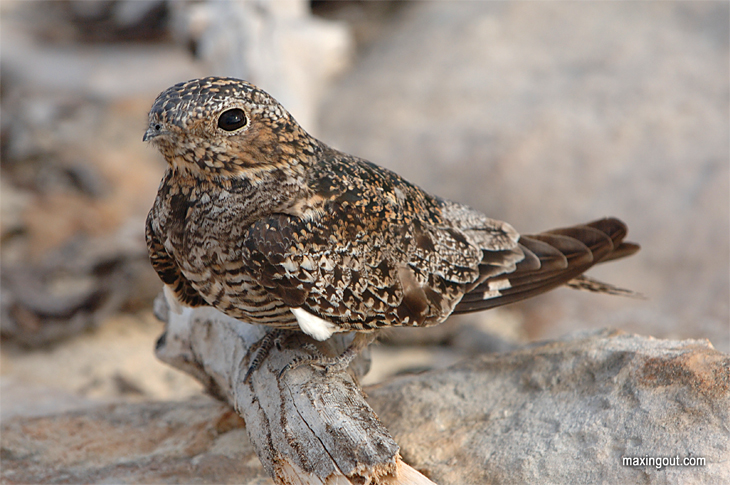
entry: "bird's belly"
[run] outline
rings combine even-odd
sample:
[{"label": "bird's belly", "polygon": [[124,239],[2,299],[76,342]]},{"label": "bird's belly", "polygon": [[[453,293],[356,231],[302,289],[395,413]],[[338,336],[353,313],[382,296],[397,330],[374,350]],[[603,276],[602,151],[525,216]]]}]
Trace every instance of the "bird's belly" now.
[{"label": "bird's belly", "polygon": [[183,266],[183,272],[193,286],[201,295],[206,302],[228,316],[253,324],[261,324],[282,327],[297,327],[297,321],[287,305],[271,294],[246,273],[245,269],[241,265],[225,264],[210,264],[192,267],[189,263]]}]

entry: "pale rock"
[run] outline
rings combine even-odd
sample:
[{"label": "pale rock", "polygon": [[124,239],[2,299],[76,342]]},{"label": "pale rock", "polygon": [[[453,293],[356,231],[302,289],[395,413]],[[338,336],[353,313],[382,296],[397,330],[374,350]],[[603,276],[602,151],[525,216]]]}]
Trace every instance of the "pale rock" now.
[{"label": "pale rock", "polygon": [[[730,356],[715,350],[707,341],[671,341],[607,331],[573,335],[565,340],[544,343],[508,353],[484,355],[443,370],[394,379],[367,389],[369,402],[399,444],[405,461],[440,484],[527,483],[686,483],[722,484],[730,482]],[[705,458],[705,466],[685,467],[623,466],[622,457],[648,457]]]},{"label": "pale rock", "polygon": [[[447,369],[400,377],[366,388],[369,403],[398,442],[403,460],[439,484],[525,483],[675,483],[724,484],[730,482],[730,436],[726,427],[730,419],[730,358],[704,341],[668,341],[602,330],[535,345],[515,351],[472,358]],[[223,404],[198,398],[187,401],[108,405],[76,412],[39,417],[17,417],[2,422],[2,480],[13,483],[38,483],[51,479],[78,482],[113,483],[223,483],[269,483],[238,418]],[[621,457],[649,457],[705,458],[705,466],[688,467],[624,466]]]}]

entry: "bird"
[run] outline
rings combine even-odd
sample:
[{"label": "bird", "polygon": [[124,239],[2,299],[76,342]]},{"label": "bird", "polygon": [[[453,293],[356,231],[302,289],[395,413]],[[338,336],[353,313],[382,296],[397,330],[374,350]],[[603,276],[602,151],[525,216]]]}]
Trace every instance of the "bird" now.
[{"label": "bird", "polygon": [[639,251],[639,244],[624,241],[628,228],[621,220],[611,217],[531,235],[521,235],[510,224],[491,218],[468,206],[433,195],[386,168],[335,149],[309,135],[274,97],[247,81],[225,77],[206,77],[176,84],[161,93],[152,104],[143,140],[157,147],[168,164],[146,222],[145,236],[151,264],[164,284],[165,293],[175,304],[189,307],[210,306],[231,317],[250,323],[303,332],[321,342],[340,332],[356,332],[352,345],[329,366],[345,364],[372,341],[379,330],[394,327],[426,327],[441,323],[450,315],[481,311],[522,300],[563,285],[604,293],[625,294],[633,293],[582,275],[595,264],[629,256]]}]

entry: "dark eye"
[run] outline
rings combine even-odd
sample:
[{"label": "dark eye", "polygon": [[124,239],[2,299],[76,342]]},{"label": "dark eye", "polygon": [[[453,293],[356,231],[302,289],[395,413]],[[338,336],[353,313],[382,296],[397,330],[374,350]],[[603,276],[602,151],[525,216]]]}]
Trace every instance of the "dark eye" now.
[{"label": "dark eye", "polygon": [[247,119],[243,110],[236,108],[225,111],[221,114],[218,120],[218,126],[225,131],[234,131],[246,125]]}]

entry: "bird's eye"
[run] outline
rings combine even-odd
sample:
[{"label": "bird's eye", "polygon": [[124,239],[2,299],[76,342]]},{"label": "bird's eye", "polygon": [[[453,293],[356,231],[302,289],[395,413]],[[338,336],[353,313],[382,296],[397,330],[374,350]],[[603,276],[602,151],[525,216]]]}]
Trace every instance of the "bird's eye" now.
[{"label": "bird's eye", "polygon": [[234,131],[246,125],[247,119],[244,111],[238,108],[234,108],[226,111],[221,114],[218,120],[218,127],[226,131]]}]

